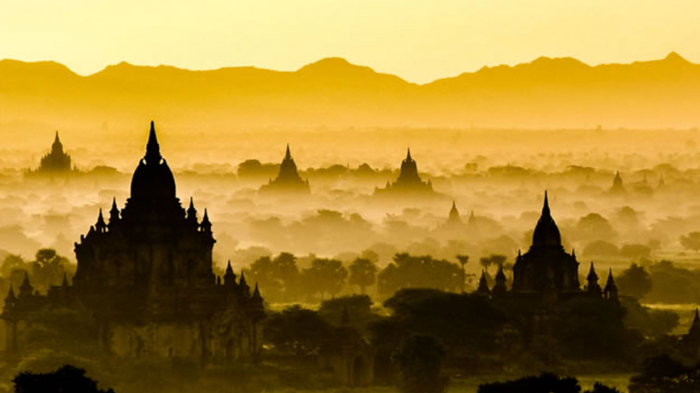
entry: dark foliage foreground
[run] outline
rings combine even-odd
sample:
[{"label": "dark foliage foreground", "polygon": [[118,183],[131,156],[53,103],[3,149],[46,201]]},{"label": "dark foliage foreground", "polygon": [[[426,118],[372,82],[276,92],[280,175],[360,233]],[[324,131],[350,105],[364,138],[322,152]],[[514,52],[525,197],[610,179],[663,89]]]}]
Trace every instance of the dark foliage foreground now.
[{"label": "dark foliage foreground", "polygon": [[85,375],[86,371],[76,367],[68,365],[64,365],[55,371],[50,373],[43,373],[21,372],[13,380],[16,393],[115,393],[112,389],[103,390],[97,387],[97,382]]},{"label": "dark foliage foreground", "polygon": [[[479,388],[478,393],[574,393],[581,393],[582,390],[577,379],[572,377],[562,377],[552,374],[543,374],[539,376],[532,376],[510,381],[482,384]],[[609,387],[599,383],[595,383],[594,389],[583,393],[621,393],[617,389]]]}]

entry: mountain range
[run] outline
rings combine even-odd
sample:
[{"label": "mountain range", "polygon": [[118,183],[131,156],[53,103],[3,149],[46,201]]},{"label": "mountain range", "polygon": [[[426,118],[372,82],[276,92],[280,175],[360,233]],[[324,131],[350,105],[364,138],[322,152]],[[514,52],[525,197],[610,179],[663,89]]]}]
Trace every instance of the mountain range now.
[{"label": "mountain range", "polygon": [[700,124],[700,65],[692,63],[674,52],[661,60],[591,66],[572,58],[541,58],[518,65],[489,67],[420,85],[408,82],[394,75],[375,72],[371,68],[352,64],[342,58],[326,58],[291,72],[276,71],[251,67],[235,67],[204,71],[193,71],[167,66],[150,67],[120,63],[88,76],[80,76],[61,64],[49,62],[0,61],[0,124],[39,119],[44,122],[113,124],[154,118],[200,126],[249,127],[253,126],[334,127],[441,127],[464,128],[477,127],[512,128],[690,128]]}]

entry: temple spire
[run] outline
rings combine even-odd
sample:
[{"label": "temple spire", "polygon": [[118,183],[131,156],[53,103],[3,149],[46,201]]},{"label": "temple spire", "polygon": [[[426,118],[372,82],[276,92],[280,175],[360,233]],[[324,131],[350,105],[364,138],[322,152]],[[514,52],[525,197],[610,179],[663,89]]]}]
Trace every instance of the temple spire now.
[{"label": "temple spire", "polygon": [[105,229],[107,226],[105,222],[102,210],[100,207],[97,222],[95,226],[97,232],[101,233],[105,232]]},{"label": "temple spire", "polygon": [[210,233],[211,231],[211,227],[212,225],[209,219],[207,209],[205,209],[203,218],[201,224],[200,223],[203,232],[207,232]]},{"label": "temple spire", "polygon": [[262,300],[262,297],[259,290],[258,284],[256,281],[255,285],[254,290],[252,297],[255,300]]},{"label": "temple spire", "polygon": [[147,143],[145,160],[147,164],[159,164],[162,157],[160,153],[160,149],[155,129],[154,122],[151,120],[149,138]]},{"label": "temple spire", "polygon": [[241,273],[241,277],[239,281],[239,287],[241,291],[241,292],[245,297],[249,297],[250,295],[250,288],[247,283],[245,277],[243,270]]},{"label": "temple spire", "polygon": [[495,277],[495,284],[491,291],[495,296],[504,295],[507,291],[507,287],[506,282],[507,280],[503,270],[503,265],[499,265],[498,271]]},{"label": "temple spire", "polygon": [[604,290],[605,298],[607,299],[616,300],[618,296],[618,292],[613,276],[612,268],[610,268],[608,277]]},{"label": "temple spire", "polygon": [[448,217],[450,222],[461,222],[461,218],[458,210],[456,206],[456,202],[454,200]]},{"label": "temple spire", "polygon": [[29,296],[33,294],[34,290],[33,286],[31,284],[29,279],[28,272],[25,271],[25,274],[23,282],[20,287],[19,290],[19,295],[22,297]]},{"label": "temple spire", "polygon": [[229,259],[228,263],[224,276],[224,285],[231,287],[236,286],[236,276],[232,268],[230,260]]},{"label": "temple spire", "polygon": [[488,282],[486,278],[486,274],[485,270],[482,269],[482,273],[480,278],[479,281],[476,293],[481,295],[488,296],[489,296],[491,291],[490,290],[488,286]]},{"label": "temple spire", "polygon": [[595,263],[591,262],[588,276],[587,277],[588,280],[596,280],[597,282],[598,278],[597,274],[595,271],[594,264]]},{"label": "temple spire", "polygon": [[52,153],[55,154],[62,154],[63,152],[63,147],[61,141],[60,143],[59,133],[57,130],[55,133],[55,137],[54,141],[52,145]]},{"label": "temple spire", "polygon": [[116,198],[113,198],[113,201],[112,206],[110,210],[110,215],[109,224],[110,228],[119,221],[120,217],[119,218],[120,213],[116,203]]},{"label": "temple spire", "polygon": [[197,221],[197,215],[196,217],[197,212],[194,206],[193,199],[193,197],[190,197],[190,201],[189,206],[187,210],[187,219],[188,221],[196,223]]},{"label": "temple spire", "polygon": [[407,161],[411,161],[412,159],[410,150],[410,146],[407,150],[407,155],[406,159]]},{"label": "temple spire", "polygon": [[544,199],[544,203],[542,211],[542,216],[551,216],[551,214],[548,201],[548,194],[547,190],[545,190]]},{"label": "temple spire", "polygon": [[292,158],[290,150],[290,148],[289,144],[287,144],[285,156],[285,160],[291,160]]}]

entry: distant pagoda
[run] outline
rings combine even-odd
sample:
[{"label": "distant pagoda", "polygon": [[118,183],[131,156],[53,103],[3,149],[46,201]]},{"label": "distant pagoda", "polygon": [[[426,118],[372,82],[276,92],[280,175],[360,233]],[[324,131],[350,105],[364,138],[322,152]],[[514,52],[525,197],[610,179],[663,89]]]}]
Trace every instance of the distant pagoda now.
[{"label": "distant pagoda", "polygon": [[285,156],[280,166],[279,174],[276,179],[270,180],[268,184],[262,186],[259,191],[263,193],[273,193],[277,192],[284,193],[290,192],[297,193],[309,193],[310,191],[308,180],[302,179],[298,172],[297,167],[291,154],[289,145],[287,145]]},{"label": "distant pagoda", "polygon": [[71,157],[64,150],[57,130],[56,132],[54,141],[51,148],[51,151],[43,157],[40,162],[40,165],[35,171],[29,170],[27,174],[40,174],[49,175],[66,174],[77,171],[76,169],[71,167]]},{"label": "distant pagoda", "polygon": [[388,193],[401,194],[430,194],[434,193],[431,181],[424,182],[419,175],[416,161],[412,159],[410,149],[409,147],[406,158],[402,161],[399,175],[396,181],[392,183],[388,182],[387,183],[385,188],[379,188],[375,189],[375,195],[388,194]]},{"label": "distant pagoda", "polygon": [[613,180],[613,183],[610,189],[609,188],[609,193],[615,195],[623,195],[627,192],[626,191],[623,181],[620,175],[619,171],[617,171]]}]

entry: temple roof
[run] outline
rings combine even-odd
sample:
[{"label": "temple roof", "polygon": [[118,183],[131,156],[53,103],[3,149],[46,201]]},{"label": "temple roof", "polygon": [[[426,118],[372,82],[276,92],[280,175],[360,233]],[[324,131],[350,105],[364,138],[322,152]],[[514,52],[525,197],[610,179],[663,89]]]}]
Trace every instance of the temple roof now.
[{"label": "temple roof", "polygon": [[131,198],[142,199],[176,198],[176,187],[174,177],[166,161],[161,155],[154,124],[155,123],[151,122],[149,137],[144,158],[140,162],[132,178],[131,191]]},{"label": "temple roof", "polygon": [[449,221],[452,222],[461,222],[461,218],[458,210],[456,207],[456,203],[454,200],[451,209],[449,213]]},{"label": "temple roof", "polygon": [[561,236],[558,228],[552,217],[548,203],[548,195],[546,190],[545,192],[544,203],[541,216],[539,219],[534,231],[532,246],[534,247],[538,246],[551,247],[561,247]]},{"label": "temple roof", "polygon": [[61,142],[60,141],[59,134],[57,130],[55,134],[55,139],[52,145],[52,151],[61,152],[62,154],[63,150],[63,147]]}]

